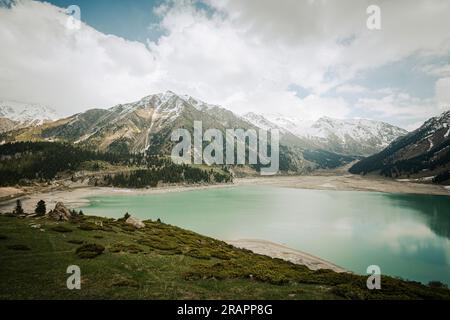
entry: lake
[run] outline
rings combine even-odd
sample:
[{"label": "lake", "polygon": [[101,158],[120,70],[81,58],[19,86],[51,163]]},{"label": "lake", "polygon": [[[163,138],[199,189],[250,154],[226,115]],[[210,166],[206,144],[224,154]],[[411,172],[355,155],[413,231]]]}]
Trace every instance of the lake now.
[{"label": "lake", "polygon": [[81,208],[86,214],[119,218],[127,212],[141,219],[160,219],[164,222],[182,227],[209,236],[224,240],[251,239],[262,239],[282,244],[320,257],[357,273],[365,274],[368,265],[379,265],[382,273],[423,282],[437,280],[450,284],[450,197],[446,196],[378,193],[374,192],[310,190],[261,186],[243,186],[146,195],[121,195],[93,197],[89,206]]}]

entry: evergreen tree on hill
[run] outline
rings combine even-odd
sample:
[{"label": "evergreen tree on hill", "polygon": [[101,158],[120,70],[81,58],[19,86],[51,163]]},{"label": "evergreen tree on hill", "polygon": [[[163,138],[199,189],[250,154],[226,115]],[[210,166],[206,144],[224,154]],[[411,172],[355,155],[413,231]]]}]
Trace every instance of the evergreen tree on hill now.
[{"label": "evergreen tree on hill", "polygon": [[45,215],[46,211],[46,205],[45,201],[41,200],[37,203],[35,210],[36,215],[41,216]]}]

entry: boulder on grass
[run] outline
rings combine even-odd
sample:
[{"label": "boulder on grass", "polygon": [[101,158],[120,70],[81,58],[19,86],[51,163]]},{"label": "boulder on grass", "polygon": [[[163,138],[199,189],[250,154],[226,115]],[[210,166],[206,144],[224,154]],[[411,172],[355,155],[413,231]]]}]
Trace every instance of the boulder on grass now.
[{"label": "boulder on grass", "polygon": [[58,202],[57,204],[56,202],[55,208],[48,213],[48,217],[53,220],[60,221],[66,221],[70,220],[71,216],[71,214],[70,210],[66,208],[62,202]]},{"label": "boulder on grass", "polygon": [[145,224],[140,220],[131,216],[126,219],[125,223],[133,226],[138,229],[146,227],[145,226]]}]

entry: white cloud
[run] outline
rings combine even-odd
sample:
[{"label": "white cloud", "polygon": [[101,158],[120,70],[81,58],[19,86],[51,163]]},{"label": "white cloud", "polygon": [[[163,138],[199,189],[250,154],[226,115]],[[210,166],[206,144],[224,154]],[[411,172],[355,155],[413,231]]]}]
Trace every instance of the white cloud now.
[{"label": "white cloud", "polygon": [[436,96],[438,107],[442,110],[449,110],[450,108],[450,77],[446,77],[448,78],[443,78],[439,79],[436,83]]},{"label": "white cloud", "polygon": [[371,31],[366,28],[366,8],[374,2],[370,0],[343,0],[339,1],[329,0],[291,0],[277,1],[265,0],[251,1],[229,0],[212,0],[210,1],[229,15],[229,19],[245,36],[270,44],[283,44],[296,54],[294,48],[308,55],[298,57],[305,59],[293,64],[311,65],[314,73],[323,75],[323,69],[332,68],[339,82],[352,77],[359,70],[380,66],[388,62],[395,61],[418,51],[428,54],[448,52],[450,35],[444,31],[450,29],[450,21],[448,17],[450,10],[450,3],[445,0],[421,0],[415,1],[399,0],[395,1],[383,0],[376,1],[381,8],[382,26],[381,31]]},{"label": "white cloud", "polygon": [[384,120],[402,127],[408,130],[414,130],[422,124],[424,119],[427,119],[439,112],[439,108],[436,108],[436,101],[433,99],[420,99],[402,91],[389,89],[384,89],[376,92],[376,97],[367,97],[359,98],[355,104],[355,108],[359,109],[361,113],[372,114],[374,118]]},{"label": "white cloud", "polygon": [[41,103],[52,106],[60,112],[67,114],[93,107],[103,107],[133,99],[149,91],[155,76],[156,67],[152,53],[141,43],[128,41],[112,35],[105,35],[86,25],[82,25],[80,30],[71,30],[66,28],[67,16],[59,9],[46,3],[25,1],[20,3],[11,10],[0,7],[0,41],[2,49],[0,53],[0,96],[4,99]]},{"label": "white cloud", "polygon": [[[388,1],[378,0],[382,13],[382,31],[369,31],[366,27],[366,8],[373,1],[345,0],[340,1],[322,0],[247,1],[235,0],[213,0],[204,2],[216,9],[211,11],[201,10],[189,0],[179,0],[165,3],[154,11],[162,17],[159,27],[166,34],[156,41],[143,44],[105,35],[84,24],[79,32],[65,29],[65,16],[56,7],[46,4],[26,1],[12,10],[0,9],[0,42],[7,50],[0,51],[0,97],[44,103],[69,112],[96,106],[106,106],[137,99],[145,95],[169,89],[176,92],[190,94],[209,102],[224,105],[239,113],[251,110],[265,112],[277,111],[303,118],[313,119],[325,115],[343,118],[365,107],[388,116],[410,119],[411,123],[438,110],[432,100],[447,101],[448,78],[444,77],[436,83],[436,98],[418,99],[391,87],[380,99],[370,96],[368,90],[357,84],[347,84],[360,72],[402,59],[412,54],[438,56],[449,52],[450,2],[443,0],[410,2],[406,0]],[[350,93],[362,95],[356,109],[341,97],[325,98],[323,94],[334,87],[338,94]],[[292,84],[305,88],[312,94],[302,99],[298,98],[289,89]]]},{"label": "white cloud", "polygon": [[337,86],[336,92],[341,93],[359,94],[367,92],[368,90],[367,88],[359,85],[353,85],[345,84],[338,87]]},{"label": "white cloud", "polygon": [[422,71],[430,75],[439,77],[443,77],[450,76],[450,64],[446,64],[444,65],[427,65],[422,68]]}]

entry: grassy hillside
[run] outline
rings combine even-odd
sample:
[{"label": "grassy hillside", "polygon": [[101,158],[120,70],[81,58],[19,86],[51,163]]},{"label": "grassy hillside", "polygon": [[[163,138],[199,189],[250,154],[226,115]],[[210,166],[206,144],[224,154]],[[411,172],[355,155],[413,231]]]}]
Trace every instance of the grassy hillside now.
[{"label": "grassy hillside", "polygon": [[[350,274],[340,274],[330,271],[311,271],[305,267],[281,260],[259,255],[233,247],[223,242],[159,222],[145,221],[145,228],[137,229],[119,220],[82,216],[71,222],[55,222],[44,218],[23,218],[1,215],[0,223],[0,299],[298,299],[450,299],[450,291],[443,288],[433,288],[413,282],[407,282],[388,277],[382,277],[382,290],[369,291],[366,287],[366,277]],[[67,276],[66,270],[69,265],[78,265],[81,269],[81,290],[67,290],[66,285]]]}]

